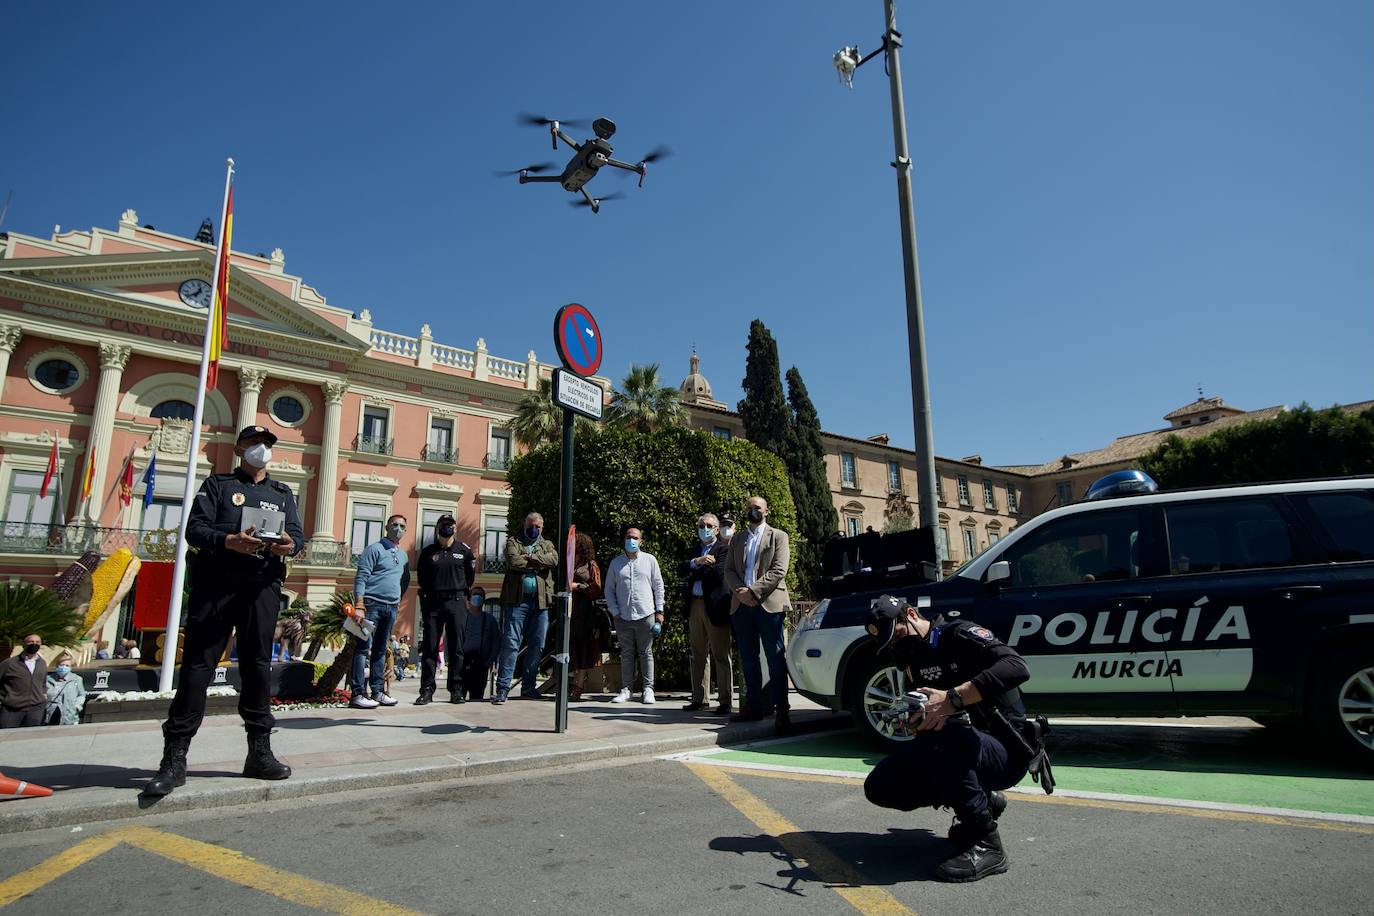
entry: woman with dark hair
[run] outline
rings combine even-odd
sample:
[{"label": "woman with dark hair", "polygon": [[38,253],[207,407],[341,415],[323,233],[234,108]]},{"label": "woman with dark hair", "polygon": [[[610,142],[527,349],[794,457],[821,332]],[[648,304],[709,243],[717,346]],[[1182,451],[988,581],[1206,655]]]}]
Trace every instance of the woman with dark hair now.
[{"label": "woman with dark hair", "polygon": [[605,640],[603,616],[594,603],[602,597],[602,578],[595,556],[594,544],[590,536],[583,532],[576,534],[575,561],[573,573],[570,635],[570,663],[572,671],[569,697],[572,701],[581,699],[588,669],[600,667]]}]

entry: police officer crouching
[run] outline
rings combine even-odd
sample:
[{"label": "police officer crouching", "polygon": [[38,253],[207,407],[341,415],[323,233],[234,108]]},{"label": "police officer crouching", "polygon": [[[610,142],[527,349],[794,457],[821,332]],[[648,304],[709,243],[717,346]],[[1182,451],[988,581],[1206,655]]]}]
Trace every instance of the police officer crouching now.
[{"label": "police officer crouching", "polygon": [[[276,721],[270,711],[270,666],[272,643],[281,602],[281,583],[286,573],[285,558],[298,554],[304,539],[294,495],[284,483],[270,479],[265,470],[278,437],[262,426],[249,426],[240,431],[233,453],[242,459],[242,466],[231,472],[211,475],[201,486],[187,521],[186,542],[197,551],[190,559],[191,589],[187,608],[180,680],[164,727],[164,753],[156,775],[142,789],[145,796],[164,796],[185,783],[187,750],[203,719],[208,686],[231,633],[236,633],[241,683],[238,709],[247,730],[248,750],[243,776],[280,781],[291,776],[291,769],[274,757],[269,738]],[[256,527],[241,523],[245,508],[280,513],[283,521],[278,540],[255,537]]]},{"label": "police officer crouching", "polygon": [[422,615],[421,670],[420,693],[414,705],[425,705],[432,701],[435,692],[440,638],[444,640],[450,703],[464,703],[464,693],[460,678],[464,652],[465,631],[468,614],[468,599],[475,574],[475,561],[472,548],[456,539],[456,520],[446,513],[437,520],[434,541],[422,550],[417,565]]},{"label": "police officer crouching", "polygon": [[996,824],[1008,801],[1001,791],[1020,782],[1031,760],[1025,742],[1010,732],[1026,718],[1018,687],[1029,679],[1029,671],[1022,657],[984,628],[970,621],[946,622],[942,616],[930,621],[904,600],[886,594],[873,602],[868,630],[916,686],[907,727],[913,740],[878,763],[865,782],[865,796],[876,805],[907,811],[926,806],[952,807],[956,819],[948,835],[960,852],[937,867],[937,878],[965,883],[1007,871],[1008,861]]}]

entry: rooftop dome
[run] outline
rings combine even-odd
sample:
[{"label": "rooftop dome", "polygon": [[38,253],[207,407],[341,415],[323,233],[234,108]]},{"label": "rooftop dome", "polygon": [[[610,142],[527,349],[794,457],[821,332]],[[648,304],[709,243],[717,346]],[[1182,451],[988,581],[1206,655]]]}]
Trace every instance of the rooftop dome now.
[{"label": "rooftop dome", "polygon": [[692,403],[699,400],[713,400],[710,383],[700,371],[700,360],[694,351],[690,359],[690,372],[683,380],[679,387],[682,401],[686,403]]}]

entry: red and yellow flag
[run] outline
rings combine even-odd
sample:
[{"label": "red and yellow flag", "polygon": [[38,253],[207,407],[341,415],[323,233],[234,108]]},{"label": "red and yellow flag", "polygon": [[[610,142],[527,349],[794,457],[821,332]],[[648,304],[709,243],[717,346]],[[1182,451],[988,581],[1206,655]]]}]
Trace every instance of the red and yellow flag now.
[{"label": "red and yellow flag", "polygon": [[209,360],[207,378],[207,390],[213,390],[217,387],[218,367],[221,352],[227,341],[227,308],[229,281],[229,269],[233,215],[233,189],[231,183],[226,200],[224,225],[217,254],[218,268],[218,282],[213,301],[214,314],[211,323],[211,334],[209,342]]},{"label": "red and yellow flag", "polygon": [[131,503],[134,480],[134,472],[132,454],[125,463],[121,478],[119,496],[121,504],[127,508]]},{"label": "red and yellow flag", "polygon": [[95,467],[95,450],[93,445],[89,450],[82,484],[81,499],[83,502],[89,498],[93,486],[93,482]]}]

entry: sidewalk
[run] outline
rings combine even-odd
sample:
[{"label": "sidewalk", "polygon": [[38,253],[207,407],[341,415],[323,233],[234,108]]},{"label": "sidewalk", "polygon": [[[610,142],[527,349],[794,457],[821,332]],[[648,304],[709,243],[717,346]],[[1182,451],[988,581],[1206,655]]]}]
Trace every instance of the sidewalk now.
[{"label": "sidewalk", "polygon": [[[238,715],[207,716],[190,752],[187,785],[148,808],[140,808],[138,790],[155,771],[161,755],[160,721],[140,721],[0,731],[0,773],[54,789],[53,797],[0,801],[0,833],[80,824],[150,813],[226,806],[354,789],[435,781],[553,767],[595,760],[663,754],[772,736],[773,721],[729,724],[727,718],[683,711],[685,694],[659,695],[656,705],[609,703],[610,695],[598,695],[570,704],[567,733],[554,733],[555,703],[513,699],[499,707],[484,701],[453,705],[443,701],[417,708],[418,678],[409,678],[393,688],[400,705],[387,710],[309,709],[279,713],[273,748],[295,771],[288,781],[270,782],[241,778],[247,741]],[[801,731],[845,727],[850,721],[793,694],[792,719]]]}]

